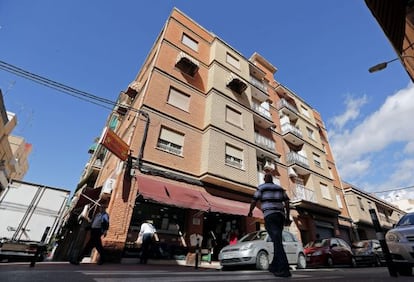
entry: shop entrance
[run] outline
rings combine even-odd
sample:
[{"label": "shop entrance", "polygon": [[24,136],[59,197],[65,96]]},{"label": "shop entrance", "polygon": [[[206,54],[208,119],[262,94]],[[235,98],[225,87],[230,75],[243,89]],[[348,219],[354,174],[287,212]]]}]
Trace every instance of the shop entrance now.
[{"label": "shop entrance", "polygon": [[221,249],[232,242],[236,242],[245,232],[245,227],[242,223],[241,216],[225,214],[217,213],[209,213],[204,216],[203,233],[203,237],[202,248],[211,250],[211,260],[218,260],[218,254]]}]

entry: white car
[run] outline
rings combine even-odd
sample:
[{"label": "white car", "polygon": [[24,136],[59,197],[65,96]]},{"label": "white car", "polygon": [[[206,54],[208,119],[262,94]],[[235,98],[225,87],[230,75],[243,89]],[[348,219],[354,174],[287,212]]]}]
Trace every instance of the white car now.
[{"label": "white car", "polygon": [[414,212],[408,213],[403,216],[394,227],[394,228],[388,231],[385,236],[387,245],[391,254],[393,262],[396,266],[397,270],[400,275],[408,276],[412,276],[412,268],[414,265]]},{"label": "white car", "polygon": [[[226,246],[222,248],[218,256],[221,266],[225,269],[233,266],[246,265],[255,265],[256,269],[261,270],[267,270],[273,258],[273,243],[265,230],[260,230],[248,234],[244,236],[235,244]],[[306,259],[301,242],[299,242],[293,234],[287,231],[283,231],[283,245],[290,265],[293,265],[301,269],[306,268]]]}]

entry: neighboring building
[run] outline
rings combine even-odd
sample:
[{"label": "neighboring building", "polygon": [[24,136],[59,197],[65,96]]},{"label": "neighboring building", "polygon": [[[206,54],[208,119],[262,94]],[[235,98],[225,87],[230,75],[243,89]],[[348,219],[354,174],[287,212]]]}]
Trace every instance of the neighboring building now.
[{"label": "neighboring building", "polygon": [[1,90],[0,91],[0,196],[6,188],[8,184],[12,179],[21,180],[27,171],[28,169],[28,165],[27,158],[31,151],[31,145],[26,143],[23,138],[11,135],[11,133],[18,123],[15,114],[6,111]]},{"label": "neighboring building", "polygon": [[[367,6],[370,10],[389,40],[403,66],[406,70],[412,81],[414,82],[414,0],[365,0]],[[377,70],[380,70],[386,67],[387,63],[378,64]]]},{"label": "neighboring building", "polygon": [[[263,227],[263,214],[256,208],[252,218],[246,216],[251,198],[266,172],[273,173],[274,181],[285,187],[291,199],[293,223],[290,229],[305,243],[315,238],[317,233],[325,237],[334,235],[350,240],[351,224],[341,188],[340,180],[329,145],[327,133],[319,113],[289,89],[275,80],[276,67],[256,52],[248,59],[214,34],[199,25],[177,9],[173,10],[136,78],[119,96],[116,107],[108,118],[105,133],[100,140],[89,149],[91,157],[81,178],[72,202],[71,214],[65,225],[59,259],[67,259],[77,254],[84,235],[82,213],[92,215],[97,204],[107,201],[111,220],[109,231],[104,243],[116,262],[134,251],[134,242],[141,222],[145,219],[153,219],[163,246],[169,250],[170,257],[183,254],[191,244],[190,235],[201,234],[203,248],[208,246],[213,232],[217,242],[214,256],[227,242],[227,234],[236,228],[240,235]],[[111,142],[116,142],[117,146],[111,148]]]},{"label": "neighboring building", "polygon": [[353,241],[368,239],[373,239],[377,238],[376,233],[369,210],[374,209],[377,215],[379,222],[384,233],[392,228],[393,226],[405,212],[396,206],[373,195],[356,188],[350,184],[343,182],[343,186],[347,205],[353,222],[354,234]]}]

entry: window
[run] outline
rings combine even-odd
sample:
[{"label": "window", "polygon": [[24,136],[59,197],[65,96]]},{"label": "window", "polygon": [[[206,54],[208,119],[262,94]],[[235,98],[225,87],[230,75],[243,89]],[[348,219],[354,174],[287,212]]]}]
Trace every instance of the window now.
[{"label": "window", "polygon": [[161,130],[157,145],[158,148],[165,151],[175,154],[180,155],[182,155],[182,152],[184,140],[184,135],[166,128],[162,127]]},{"label": "window", "polygon": [[234,125],[241,127],[242,123],[242,113],[228,106],[226,106],[226,121]]},{"label": "window", "polygon": [[168,103],[174,106],[183,110],[187,111],[189,110],[189,106],[190,96],[179,91],[173,88],[170,88],[170,90],[168,98]]},{"label": "window", "polygon": [[329,191],[328,186],[326,184],[320,183],[320,187],[322,195],[323,198],[331,200],[332,199],[330,194]]},{"label": "window", "polygon": [[311,129],[307,127],[306,127],[308,135],[309,138],[313,140],[315,140],[314,131]]},{"label": "window", "polygon": [[357,198],[358,200],[359,206],[361,210],[365,210],[364,207],[362,200],[363,199],[359,197]]},{"label": "window", "polygon": [[314,153],[313,156],[314,162],[316,166],[321,167],[322,167],[321,160],[320,161],[320,156]]},{"label": "window", "polygon": [[195,51],[198,51],[198,42],[188,36],[189,35],[183,34],[182,39],[182,43]]},{"label": "window", "polygon": [[235,147],[231,145],[227,144],[226,143],[225,152],[225,163],[229,165],[234,166],[238,168],[242,168],[243,166],[243,150]]},{"label": "window", "polygon": [[305,107],[301,106],[301,110],[304,115],[309,118],[310,118],[309,112],[308,111]]},{"label": "window", "polygon": [[334,179],[333,172],[332,174],[332,169],[330,166],[328,169],[329,175],[331,179]]},{"label": "window", "polygon": [[340,195],[336,194],[336,198],[337,202],[339,208],[342,209],[343,207]]},{"label": "window", "polygon": [[226,59],[227,63],[228,63],[234,67],[238,69],[240,69],[240,61],[236,58],[228,53],[227,54]]}]

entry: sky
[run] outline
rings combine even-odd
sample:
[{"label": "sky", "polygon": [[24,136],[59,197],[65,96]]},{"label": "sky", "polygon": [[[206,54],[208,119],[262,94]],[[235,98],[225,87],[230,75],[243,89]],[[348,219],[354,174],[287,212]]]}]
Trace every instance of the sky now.
[{"label": "sky", "polygon": [[[396,58],[394,50],[363,0],[334,1],[330,0],[301,1],[263,0],[250,1],[236,0],[182,1],[154,0],[149,1],[71,0],[0,0],[0,61],[88,93],[114,101],[135,78],[174,6],[248,58],[256,51],[278,68],[274,79],[286,86],[320,113],[327,129],[335,160],[342,179],[367,192],[384,198],[390,192],[401,197],[414,192],[410,187],[414,185],[414,122],[410,119],[414,111],[414,85],[399,61],[391,62],[386,69],[376,73],[369,73],[368,68],[378,63]],[[0,85],[7,110],[16,114],[18,123],[12,134],[24,137],[33,147],[29,160],[29,170],[23,180],[52,187],[56,187],[74,191],[89,158],[88,149],[100,134],[111,109],[93,104],[0,69]]]}]

